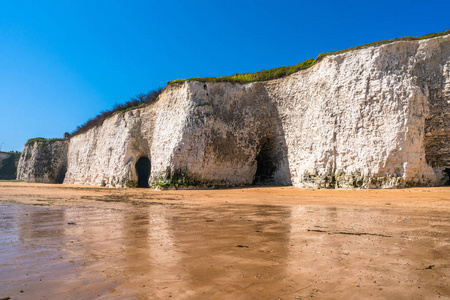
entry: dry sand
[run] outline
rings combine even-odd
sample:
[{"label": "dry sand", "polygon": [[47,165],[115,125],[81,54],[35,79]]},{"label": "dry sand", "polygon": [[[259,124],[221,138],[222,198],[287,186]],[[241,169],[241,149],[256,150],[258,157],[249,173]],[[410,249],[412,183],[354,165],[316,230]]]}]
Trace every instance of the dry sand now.
[{"label": "dry sand", "polygon": [[85,186],[34,184],[0,181],[0,298],[23,299],[305,299],[429,299],[450,298],[450,187],[383,190],[304,190],[291,187],[261,187],[240,189],[156,191],[145,189],[113,189]]}]

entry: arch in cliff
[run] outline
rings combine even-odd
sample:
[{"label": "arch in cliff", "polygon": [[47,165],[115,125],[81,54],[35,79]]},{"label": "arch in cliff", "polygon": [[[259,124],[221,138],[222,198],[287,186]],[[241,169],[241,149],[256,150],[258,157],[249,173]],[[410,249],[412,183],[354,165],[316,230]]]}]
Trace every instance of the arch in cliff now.
[{"label": "arch in cliff", "polygon": [[445,168],[443,172],[443,179],[441,183],[443,185],[450,186],[450,168]]},{"label": "arch in cliff", "polygon": [[257,167],[256,170],[253,183],[255,185],[274,184],[274,175],[277,168],[277,161],[280,159],[276,157],[275,141],[273,136],[269,136],[262,139],[260,149],[257,155],[256,160]]},{"label": "arch in cliff", "polygon": [[56,180],[55,178],[55,183],[62,184],[64,181],[66,174],[67,170],[67,166],[65,165],[64,165],[57,171]]},{"label": "arch in cliff", "polygon": [[151,169],[151,163],[148,157],[143,156],[139,158],[135,165],[137,177],[137,187],[140,188],[149,188],[149,180]]}]

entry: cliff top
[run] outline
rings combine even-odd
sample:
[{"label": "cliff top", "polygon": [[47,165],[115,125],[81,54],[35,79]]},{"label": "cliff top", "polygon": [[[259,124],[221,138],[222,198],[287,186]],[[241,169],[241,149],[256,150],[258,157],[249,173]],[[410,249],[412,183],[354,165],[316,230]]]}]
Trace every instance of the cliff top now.
[{"label": "cliff top", "polygon": [[450,30],[437,33],[432,33],[418,37],[413,37],[411,36],[396,38],[388,40],[384,40],[370,43],[333,52],[322,53],[318,55],[316,59],[310,58],[296,65],[284,67],[280,67],[267,70],[263,70],[258,72],[252,73],[239,74],[237,73],[231,76],[213,77],[206,77],[200,78],[200,77],[185,79],[179,79],[168,82],[168,85],[176,83],[183,83],[187,81],[214,82],[251,83],[249,82],[265,81],[284,77],[292,74],[298,71],[306,69],[311,67],[320,61],[325,57],[331,55],[339,54],[351,51],[356,50],[393,43],[399,41],[413,41],[433,38],[450,34]]}]

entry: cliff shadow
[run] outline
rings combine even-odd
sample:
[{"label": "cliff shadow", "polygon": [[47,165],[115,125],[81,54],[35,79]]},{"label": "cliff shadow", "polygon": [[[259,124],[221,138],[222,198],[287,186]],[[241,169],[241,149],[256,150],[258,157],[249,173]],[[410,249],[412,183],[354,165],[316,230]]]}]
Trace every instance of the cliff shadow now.
[{"label": "cliff shadow", "polygon": [[258,143],[257,153],[255,158],[256,162],[256,169],[253,181],[253,185],[292,185],[291,177],[288,159],[288,151],[282,121],[278,111],[277,106],[271,98],[264,85],[260,84],[261,92],[264,98],[267,102],[265,106],[259,107],[259,115],[261,127],[258,130],[258,135],[257,139]]},{"label": "cliff shadow", "polygon": [[57,174],[55,179],[55,183],[60,184],[62,184],[64,181],[66,174],[67,170],[67,166],[65,163],[61,168],[57,170]]}]

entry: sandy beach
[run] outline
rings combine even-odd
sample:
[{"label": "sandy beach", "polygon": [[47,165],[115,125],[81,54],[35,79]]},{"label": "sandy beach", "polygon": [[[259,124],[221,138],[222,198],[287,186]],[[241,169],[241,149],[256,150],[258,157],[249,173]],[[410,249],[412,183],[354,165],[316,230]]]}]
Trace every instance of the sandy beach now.
[{"label": "sandy beach", "polygon": [[187,190],[115,189],[75,185],[55,185],[0,181],[0,299],[186,299],[450,299],[450,187],[397,189],[391,190],[307,190],[290,187],[260,187],[214,190]]}]

